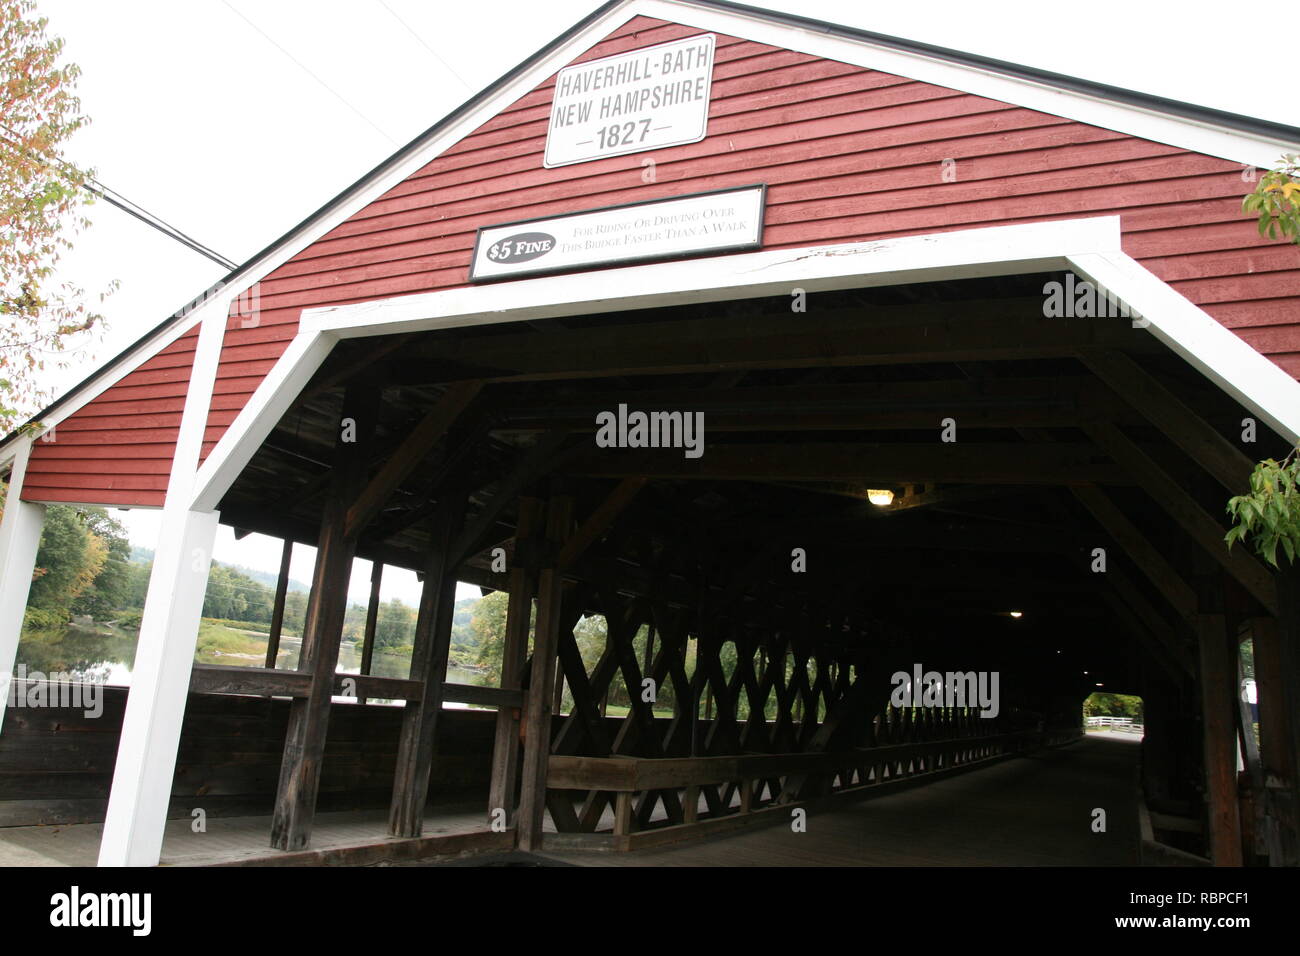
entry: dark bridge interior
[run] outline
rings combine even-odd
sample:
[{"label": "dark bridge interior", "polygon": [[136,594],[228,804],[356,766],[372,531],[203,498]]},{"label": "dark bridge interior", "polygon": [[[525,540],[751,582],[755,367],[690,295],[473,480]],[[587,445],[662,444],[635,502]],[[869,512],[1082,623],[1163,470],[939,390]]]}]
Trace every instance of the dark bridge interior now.
[{"label": "dark bridge interior", "polygon": [[[1148,708],[1142,779],[1149,805],[1202,824],[1183,844],[1200,855],[1262,855],[1238,806],[1236,752],[1247,731],[1236,696],[1238,641],[1276,639],[1277,581],[1244,547],[1224,548],[1226,498],[1244,491],[1253,461],[1287,447],[1261,420],[1254,445],[1239,441],[1247,411],[1128,318],[1045,318],[1043,285],[1064,275],[1028,275],[721,302],[341,342],[220,503],[223,523],[320,547],[299,672],[310,679],[196,668],[195,690],[294,695],[272,837],[284,849],[309,841],[351,556],[419,571],[425,580],[410,681],[375,678],[358,693],[406,700],[389,821],[394,834],[418,832],[443,700],[470,699],[499,707],[489,808],[503,807],[525,848],[540,846],[543,808],[567,844],[651,841],[657,829],[696,826],[1077,739],[1082,699],[1095,688],[1141,694]],[[458,689],[443,682],[455,580],[511,593],[501,691]],[[928,670],[999,673],[999,716],[986,720],[964,707],[891,708],[892,673]],[[600,448],[595,441],[598,414],[627,410],[703,413],[704,452],[696,459],[677,448]],[[630,689],[655,681],[656,707],[634,695],[626,718],[610,717],[603,701],[616,676]],[[583,615],[604,616],[608,643],[595,660],[583,659],[572,630]],[[1262,747],[1289,748],[1261,725]],[[891,491],[891,504],[872,504],[867,491]],[[530,654],[527,607],[537,617]],[[355,441],[340,441],[351,418]]]}]

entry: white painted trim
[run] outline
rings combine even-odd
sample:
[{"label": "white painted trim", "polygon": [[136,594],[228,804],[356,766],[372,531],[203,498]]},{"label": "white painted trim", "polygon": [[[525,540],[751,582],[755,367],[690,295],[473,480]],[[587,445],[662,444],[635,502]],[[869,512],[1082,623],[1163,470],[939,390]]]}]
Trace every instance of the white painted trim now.
[{"label": "white painted trim", "polygon": [[54,505],[73,507],[102,508],[109,510],[128,511],[163,511],[162,505],[140,505],[136,504],[126,505],[115,503],[107,503],[102,500],[74,500],[33,498],[28,500],[45,506]]},{"label": "white painted trim", "polygon": [[968,278],[1065,267],[1068,257],[1077,253],[1120,250],[1119,216],[1107,216],[1017,225],[980,228],[900,238],[763,251],[666,262],[460,288],[341,306],[304,310],[299,331],[328,332],[346,338],[442,328],[786,294],[796,285],[812,292],[932,280],[937,271],[945,278]]},{"label": "white painted trim", "polygon": [[190,507],[199,510],[213,509],[338,340],[418,331],[774,295],[788,295],[793,288],[818,291],[1067,269],[1072,256],[1100,252],[1120,252],[1119,217],[1110,216],[965,230],[870,242],[762,251],[521,280],[304,311],[297,336],[212,451],[199,473]]},{"label": "white painted trim", "polygon": [[[885,47],[867,40],[835,36],[741,13],[697,6],[687,0],[629,0],[587,26],[543,61],[492,91],[480,105],[431,137],[403,161],[394,163],[336,201],[332,209],[303,226],[242,273],[234,289],[244,291],[312,243],[434,159],[631,18],[642,15],[675,22],[911,78],[1253,166],[1271,167],[1282,152],[1296,151],[1300,144],[1283,143],[1049,86],[1042,83]],[[163,330],[154,339],[114,361],[48,418],[51,424],[58,423],[100,395],[103,391],[193,327],[190,321]],[[10,446],[0,447],[0,468],[13,456]]]},{"label": "white painted trim", "polygon": [[133,672],[98,858],[99,866],[153,866],[159,861],[199,624],[218,521],[216,512],[200,513],[171,508],[159,540],[133,666]]},{"label": "white painted trim", "polygon": [[0,526],[0,730],[3,726],[3,720],[34,569],[45,516],[45,506],[22,501],[21,492],[32,445],[31,435],[25,435],[18,439]]},{"label": "white painted trim", "polygon": [[225,290],[209,303],[199,333],[138,640],[99,856],[100,866],[155,865],[159,860],[197,635],[218,521],[216,512],[189,508],[233,290]]},{"label": "white painted trim", "polygon": [[197,477],[191,508],[213,509],[338,339],[363,337],[785,294],[796,288],[818,291],[1071,269],[1101,284],[1149,321],[1148,330],[1292,441],[1300,428],[1300,383],[1121,251],[1119,217],[1110,216],[965,230],[871,242],[773,250],[521,280],[304,311],[298,335],[214,449]]},{"label": "white painted trim", "polygon": [[1112,216],[959,231],[927,236],[779,250],[641,265],[601,271],[521,280],[303,311],[297,336],[226,431],[200,470],[190,505],[197,510],[213,509],[338,339],[474,325],[788,293],[795,285],[810,291],[921,281],[941,273],[943,278],[963,278],[1065,267],[1071,253],[1120,249],[1119,218]]},{"label": "white painted trim", "polygon": [[[300,331],[262,382],[236,420],[225,432],[199,470],[194,483],[195,490],[191,505],[199,511],[215,508],[221,496],[247,464],[261,442],[280,419],[328,355],[337,340],[333,334],[316,331]],[[261,435],[257,442],[247,441],[248,434]]]},{"label": "white painted trim", "polygon": [[632,0],[631,12],[860,66],[996,100],[1252,166],[1272,168],[1282,153],[1296,151],[1297,144],[1264,138],[1184,118],[985,69],[891,48],[866,39],[838,36],[767,19],[759,15],[694,5],[688,0]]},{"label": "white painted trim", "polygon": [[1300,383],[1234,333],[1122,251],[1110,251],[1071,256],[1072,270],[1111,291],[1148,322],[1147,329],[1172,350],[1293,444],[1300,441]]}]

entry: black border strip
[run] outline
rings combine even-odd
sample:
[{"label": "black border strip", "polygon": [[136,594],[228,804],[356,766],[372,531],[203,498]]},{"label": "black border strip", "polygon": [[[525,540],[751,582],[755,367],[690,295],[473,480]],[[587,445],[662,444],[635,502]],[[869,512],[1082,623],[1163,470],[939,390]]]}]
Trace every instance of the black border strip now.
[{"label": "black border strip", "polygon": [[[766,207],[766,183],[754,183],[742,186],[729,187],[638,202],[631,202],[582,210],[564,214],[480,226],[477,230],[468,275],[468,281],[477,284],[568,273],[619,265],[659,261],[682,260],[735,251],[760,249],[763,244]],[[507,275],[475,277],[474,272],[484,231],[523,226],[543,222],[551,222],[624,209],[639,208],[724,194],[750,191],[758,188],[760,205],[756,240],[724,246],[716,246],[694,251],[645,254],[518,272]]]}]

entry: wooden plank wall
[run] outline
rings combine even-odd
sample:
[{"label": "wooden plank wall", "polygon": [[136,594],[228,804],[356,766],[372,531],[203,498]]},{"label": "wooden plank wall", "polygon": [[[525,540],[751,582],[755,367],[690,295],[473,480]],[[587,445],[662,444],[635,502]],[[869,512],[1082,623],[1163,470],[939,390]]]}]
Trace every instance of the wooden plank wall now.
[{"label": "wooden plank wall", "polygon": [[[696,144],[548,170],[541,166],[553,80],[543,84],[271,274],[259,286],[259,323],[230,319],[203,454],[207,454],[294,336],[302,309],[464,286],[475,229],[482,225],[758,182],[769,183],[766,248],[866,240],[1062,218],[1119,214],[1125,250],[1290,373],[1300,377],[1300,261],[1290,245],[1262,240],[1240,212],[1241,197],[1252,188],[1237,164],[984,98],[722,35],[718,38],[708,137]],[[695,29],[638,17],[578,58],[578,62],[699,33]],[[116,426],[93,405],[78,414],[91,446],[129,446],[139,440],[135,415],[180,413],[171,407],[124,409]],[[123,491],[86,459],[77,500],[160,505],[163,492],[142,479]],[[37,447],[24,498],[68,501],[69,490],[48,477],[53,457],[74,461],[77,452]],[[134,449],[119,448],[117,468],[144,470]],[[174,441],[175,425],[158,419],[158,442]],[[655,182],[643,183],[642,159],[655,160]],[[956,181],[943,181],[943,160],[955,160]]]},{"label": "wooden plank wall", "polygon": [[[78,708],[8,707],[0,743],[0,826],[102,821],[111,782],[126,695],[124,688],[105,688],[103,715],[91,720]],[[289,700],[190,694],[173,785],[172,817],[186,817],[195,806],[214,816],[270,813],[274,798],[288,718]],[[320,795],[320,810],[385,807],[390,799],[402,713],[398,707],[341,705],[332,709]],[[448,710],[439,733],[430,786],[433,800],[460,794],[486,803],[496,713],[488,711]]]},{"label": "wooden plank wall", "polygon": [[197,340],[197,329],[182,336],[103,393],[96,400],[57,426],[52,441],[38,441],[23,487],[24,500],[125,505],[162,505],[169,476]]}]

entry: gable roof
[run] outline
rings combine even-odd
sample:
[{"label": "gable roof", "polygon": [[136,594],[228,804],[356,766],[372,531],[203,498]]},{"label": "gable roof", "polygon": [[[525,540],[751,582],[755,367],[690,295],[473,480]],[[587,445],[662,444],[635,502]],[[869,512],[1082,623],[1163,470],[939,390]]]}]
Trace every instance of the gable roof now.
[{"label": "gable roof", "polygon": [[[722,0],[611,0],[469,99],[178,310],[38,414],[32,421],[51,425],[72,412],[197,324],[199,307],[220,292],[252,279],[262,265],[302,242],[304,236],[317,236],[348,218],[347,208],[360,196],[376,192],[397,171],[429,160],[449,147],[446,137],[468,122],[475,125],[487,119],[501,95],[542,69],[548,76],[569,63],[575,46],[589,47],[619,25],[637,16],[647,16],[762,41],[849,62],[860,62],[853,49],[890,61],[885,67],[873,62],[873,68],[1151,139],[1256,166],[1270,166],[1277,154],[1300,147],[1300,128],[1263,120],[854,27]],[[0,440],[0,467],[12,456],[15,432]]]}]

